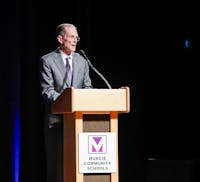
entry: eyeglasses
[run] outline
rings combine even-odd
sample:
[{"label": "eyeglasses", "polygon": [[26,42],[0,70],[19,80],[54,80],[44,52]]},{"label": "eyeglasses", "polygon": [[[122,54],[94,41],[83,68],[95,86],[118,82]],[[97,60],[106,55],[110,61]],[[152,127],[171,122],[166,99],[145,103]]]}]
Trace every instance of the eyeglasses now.
[{"label": "eyeglasses", "polygon": [[79,36],[69,35],[64,35],[67,37],[71,39],[76,39],[78,43],[79,40],[80,42],[80,37]]}]

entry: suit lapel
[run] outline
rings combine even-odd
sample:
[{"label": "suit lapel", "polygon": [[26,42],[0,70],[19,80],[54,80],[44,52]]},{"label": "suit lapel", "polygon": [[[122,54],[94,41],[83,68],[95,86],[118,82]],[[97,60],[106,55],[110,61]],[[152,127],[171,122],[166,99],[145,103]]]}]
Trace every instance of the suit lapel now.
[{"label": "suit lapel", "polygon": [[57,51],[56,49],[56,52],[54,62],[56,66],[57,66],[63,76],[64,75],[66,74],[66,70],[62,59],[61,54],[58,49]]},{"label": "suit lapel", "polygon": [[77,57],[74,53],[72,60],[73,58],[72,63],[73,70],[72,75],[72,87],[76,81],[78,73],[79,68],[78,67],[78,62]]}]

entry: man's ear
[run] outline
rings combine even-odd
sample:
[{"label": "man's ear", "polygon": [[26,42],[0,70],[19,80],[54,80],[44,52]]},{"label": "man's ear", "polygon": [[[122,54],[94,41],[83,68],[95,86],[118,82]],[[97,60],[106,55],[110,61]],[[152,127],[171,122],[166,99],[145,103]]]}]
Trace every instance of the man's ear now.
[{"label": "man's ear", "polygon": [[61,45],[63,42],[63,40],[61,35],[58,35],[57,38],[58,41]]}]

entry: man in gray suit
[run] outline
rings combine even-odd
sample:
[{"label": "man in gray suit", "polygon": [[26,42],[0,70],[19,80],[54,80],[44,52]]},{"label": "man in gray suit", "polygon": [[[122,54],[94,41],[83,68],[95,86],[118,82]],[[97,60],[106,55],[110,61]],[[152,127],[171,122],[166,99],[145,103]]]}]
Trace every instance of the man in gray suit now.
[{"label": "man in gray suit", "polygon": [[[59,44],[59,46],[56,50],[45,55],[41,57],[40,64],[40,81],[42,97],[44,98],[45,106],[45,118],[44,127],[46,160],[47,178],[47,182],[63,182],[62,165],[63,156],[62,151],[62,138],[63,134],[62,125],[62,115],[56,115],[51,114],[51,104],[57,99],[64,89],[69,87],[80,88],[92,88],[91,79],[89,73],[89,66],[86,60],[79,54],[75,52],[76,50],[77,43],[80,39],[78,35],[77,28],[72,24],[64,23],[57,26],[56,31],[57,40]],[[67,70],[66,66],[70,66],[70,70]]]}]

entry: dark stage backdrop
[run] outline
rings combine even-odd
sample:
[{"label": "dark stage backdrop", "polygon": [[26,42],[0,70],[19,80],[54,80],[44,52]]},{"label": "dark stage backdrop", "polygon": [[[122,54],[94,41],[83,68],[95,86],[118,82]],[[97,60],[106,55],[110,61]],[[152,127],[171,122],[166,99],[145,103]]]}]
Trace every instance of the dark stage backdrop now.
[{"label": "dark stage backdrop", "polygon": [[[131,4],[125,1],[109,3],[102,1],[98,2],[87,0],[53,2],[47,1],[23,1],[15,0],[12,5],[6,1],[0,12],[1,28],[1,64],[0,71],[1,91],[0,114],[1,130],[0,134],[1,148],[0,161],[1,171],[1,178],[5,181],[13,181],[13,161],[12,154],[13,148],[15,120],[15,111],[18,106],[20,113],[20,181],[27,182],[44,181],[44,157],[42,123],[43,108],[39,88],[39,57],[55,49],[57,45],[55,34],[55,28],[59,23],[70,22],[77,26],[81,40],[77,48],[84,50],[93,64],[106,78],[114,89],[123,86],[129,86],[131,93],[131,110],[129,114],[119,115],[119,153],[120,181],[128,180],[142,182],[152,179],[152,175],[156,174],[158,168],[152,168],[160,163],[153,164],[151,159],[164,161],[175,160],[178,165],[185,164],[185,160],[189,161],[189,168],[192,172],[188,179],[191,181],[198,178],[200,152],[199,148],[198,105],[198,80],[199,74],[197,69],[199,41],[197,20],[198,14],[195,7],[189,4],[177,5],[170,3],[164,7],[156,8],[154,4]],[[99,88],[106,88],[105,83],[91,70],[94,87]],[[191,46],[187,49],[184,44],[186,39],[191,41]],[[155,173],[149,174],[153,169]]]}]

